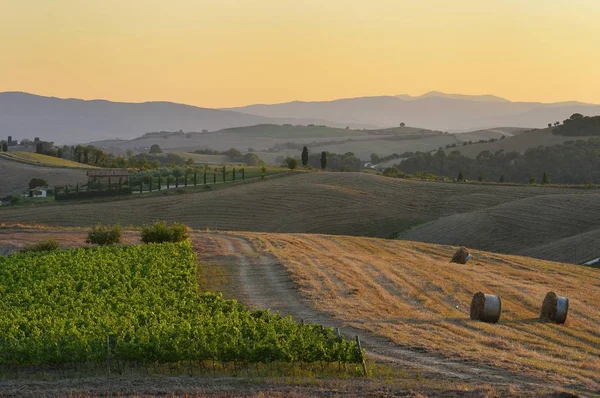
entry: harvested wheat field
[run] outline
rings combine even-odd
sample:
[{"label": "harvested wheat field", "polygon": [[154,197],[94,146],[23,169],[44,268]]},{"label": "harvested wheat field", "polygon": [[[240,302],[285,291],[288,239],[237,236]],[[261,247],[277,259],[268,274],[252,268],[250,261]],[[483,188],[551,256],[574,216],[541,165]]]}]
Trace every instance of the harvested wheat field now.
[{"label": "harvested wheat field", "polygon": [[[197,229],[319,233],[390,238],[399,236],[415,240],[462,245],[483,249],[516,253],[540,245],[545,245],[594,228],[600,228],[600,195],[587,190],[549,187],[509,186],[409,181],[359,173],[293,173],[285,177],[230,187],[220,190],[165,197],[152,197],[93,203],[64,203],[41,206],[34,209],[22,208],[0,209],[0,220],[8,222],[34,222],[60,226],[77,226],[119,222],[123,225],[139,225],[159,219],[183,222]],[[445,222],[447,216],[450,221],[439,228],[418,225],[429,222]],[[552,249],[539,252],[541,257],[552,258]],[[513,229],[522,230],[517,239],[512,238]],[[572,255],[562,261],[574,261]],[[487,211],[498,216],[489,218]],[[550,222],[557,222],[551,229]]]},{"label": "harvested wheat field", "polygon": [[[79,168],[63,168],[40,166],[20,162],[0,156],[0,173],[3,177],[0,186],[0,197],[15,193],[20,193],[28,188],[29,181],[33,178],[42,178],[48,181],[51,186],[68,184],[83,183],[87,182],[86,170]],[[0,221],[4,217],[0,214]],[[30,216],[28,221],[32,221]]]},{"label": "harvested wheat field", "polygon": [[[600,386],[600,269],[557,263],[522,257],[471,251],[474,257],[466,266],[448,262],[457,248],[420,243],[340,236],[237,233],[222,236],[223,246],[236,245],[233,254],[248,251],[247,259],[262,258],[258,266],[269,258],[288,272],[309,306],[333,319],[340,324],[388,338],[398,345],[456,361],[470,363],[473,367],[490,366],[511,372],[515,380],[524,375],[574,388],[597,390]],[[497,325],[469,320],[471,298],[479,290],[502,298],[502,315]],[[569,316],[565,326],[539,320],[541,303],[550,289],[570,299]],[[250,297],[261,289],[269,289],[269,278],[264,277],[254,286],[244,286],[243,274],[239,295],[246,291]],[[292,300],[291,296],[273,298],[274,308],[286,308],[282,301]],[[241,246],[240,237],[251,249]],[[197,244],[201,246],[203,236],[199,235]]]}]

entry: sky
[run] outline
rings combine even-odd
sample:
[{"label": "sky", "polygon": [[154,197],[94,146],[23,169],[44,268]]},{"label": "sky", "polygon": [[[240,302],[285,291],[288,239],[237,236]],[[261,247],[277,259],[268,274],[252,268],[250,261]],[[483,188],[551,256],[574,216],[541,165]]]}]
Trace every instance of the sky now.
[{"label": "sky", "polygon": [[419,95],[431,90],[469,94],[493,94],[517,101],[555,102],[573,100],[600,104],[600,0],[169,0],[0,0],[0,91],[22,91],[49,96],[134,102],[165,100],[206,107],[230,107],[256,103],[276,103],[297,100],[326,100],[351,97],[402,94]]}]

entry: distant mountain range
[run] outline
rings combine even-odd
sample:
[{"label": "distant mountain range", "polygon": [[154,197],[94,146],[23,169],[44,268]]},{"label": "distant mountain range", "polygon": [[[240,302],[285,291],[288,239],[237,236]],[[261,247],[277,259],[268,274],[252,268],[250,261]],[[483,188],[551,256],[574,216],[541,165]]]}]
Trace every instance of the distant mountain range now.
[{"label": "distant mountain range", "polygon": [[600,115],[600,105],[587,104],[578,102],[548,103],[526,102],[512,102],[502,98],[490,95],[474,96],[431,92],[418,97],[412,97],[407,95],[366,97],[314,102],[303,102],[297,101],[271,105],[254,105],[226,109],[249,114],[267,117],[287,117],[300,118],[311,117],[346,123],[372,124],[382,127],[396,126],[402,122],[409,126],[416,126],[428,129],[455,132],[460,132],[504,126],[522,127],[527,128],[544,127],[549,123],[566,119],[575,112],[587,115]]},{"label": "distant mountain range", "polygon": [[[63,99],[52,97],[46,97],[18,92],[0,92],[0,139],[5,139],[9,135],[16,139],[39,137],[43,140],[53,141],[57,143],[82,143],[112,138],[131,139],[149,132],[166,130],[171,131],[180,130],[198,132],[205,130],[213,131],[227,128],[263,124],[319,124],[337,127],[347,127],[347,123],[340,124],[329,120],[321,120],[317,118],[272,118],[231,111],[198,107],[168,102],[125,103],[102,100]],[[358,123],[351,126],[358,128],[377,127]]]},{"label": "distant mountain range", "polygon": [[531,102],[513,102],[491,95],[474,96],[433,92],[416,97],[406,95],[366,97],[314,102],[293,102],[270,105],[253,105],[242,107],[222,109],[203,108],[169,102],[124,103],[101,100],[62,99],[17,92],[0,93],[0,137],[12,136],[17,139],[38,137],[60,143],[80,143],[114,138],[131,139],[148,132],[166,130],[203,131],[262,124],[292,124],[299,125],[316,124],[334,127],[369,128],[382,128],[398,126],[402,122],[409,126],[444,131],[459,132],[503,126],[524,127],[543,127],[551,122],[564,120],[576,112],[586,115],[600,115],[600,105],[571,102],[547,104]]}]

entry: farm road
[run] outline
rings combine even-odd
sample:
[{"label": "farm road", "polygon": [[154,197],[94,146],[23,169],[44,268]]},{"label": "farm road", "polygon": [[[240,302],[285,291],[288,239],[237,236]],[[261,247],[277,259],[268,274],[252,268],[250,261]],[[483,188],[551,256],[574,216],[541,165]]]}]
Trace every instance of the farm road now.
[{"label": "farm road", "polygon": [[226,296],[238,299],[253,308],[269,308],[284,315],[290,315],[296,319],[333,328],[339,327],[342,333],[348,337],[359,336],[369,357],[375,361],[419,372],[429,378],[454,379],[460,382],[483,384],[540,388],[561,388],[558,385],[554,386],[545,381],[510,372],[506,370],[478,364],[452,360],[427,353],[414,351],[395,345],[392,341],[346,325],[324,313],[314,310],[308,302],[302,297],[285,268],[272,254],[254,246],[249,240],[242,236],[226,233],[196,234],[193,238],[194,245],[199,248],[200,258],[222,266],[229,278],[222,290]]}]

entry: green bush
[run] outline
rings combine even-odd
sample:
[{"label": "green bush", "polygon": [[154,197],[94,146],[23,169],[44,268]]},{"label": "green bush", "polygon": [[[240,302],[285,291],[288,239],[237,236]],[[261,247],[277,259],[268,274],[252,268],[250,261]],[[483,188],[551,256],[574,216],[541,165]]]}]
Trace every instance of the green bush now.
[{"label": "green bush", "polygon": [[88,234],[86,241],[86,243],[96,244],[102,246],[117,244],[121,242],[121,238],[122,228],[118,225],[110,226],[98,225],[92,228],[92,229]]},{"label": "green bush", "polygon": [[29,244],[23,247],[21,251],[24,252],[40,252],[55,251],[60,249],[60,245],[58,241],[54,239],[45,239],[37,243]]},{"label": "green bush", "polygon": [[168,225],[164,220],[150,225],[144,226],[142,230],[141,237],[142,242],[147,243],[163,243],[170,242],[174,243],[183,241],[189,239],[188,228],[186,225],[179,223],[175,223]]},{"label": "green bush", "polygon": [[132,189],[128,187],[123,187],[120,189],[103,190],[93,191],[65,192],[61,193],[56,193],[55,198],[57,201],[64,200],[73,200],[86,199],[100,197],[111,197],[125,195],[132,195]]}]

